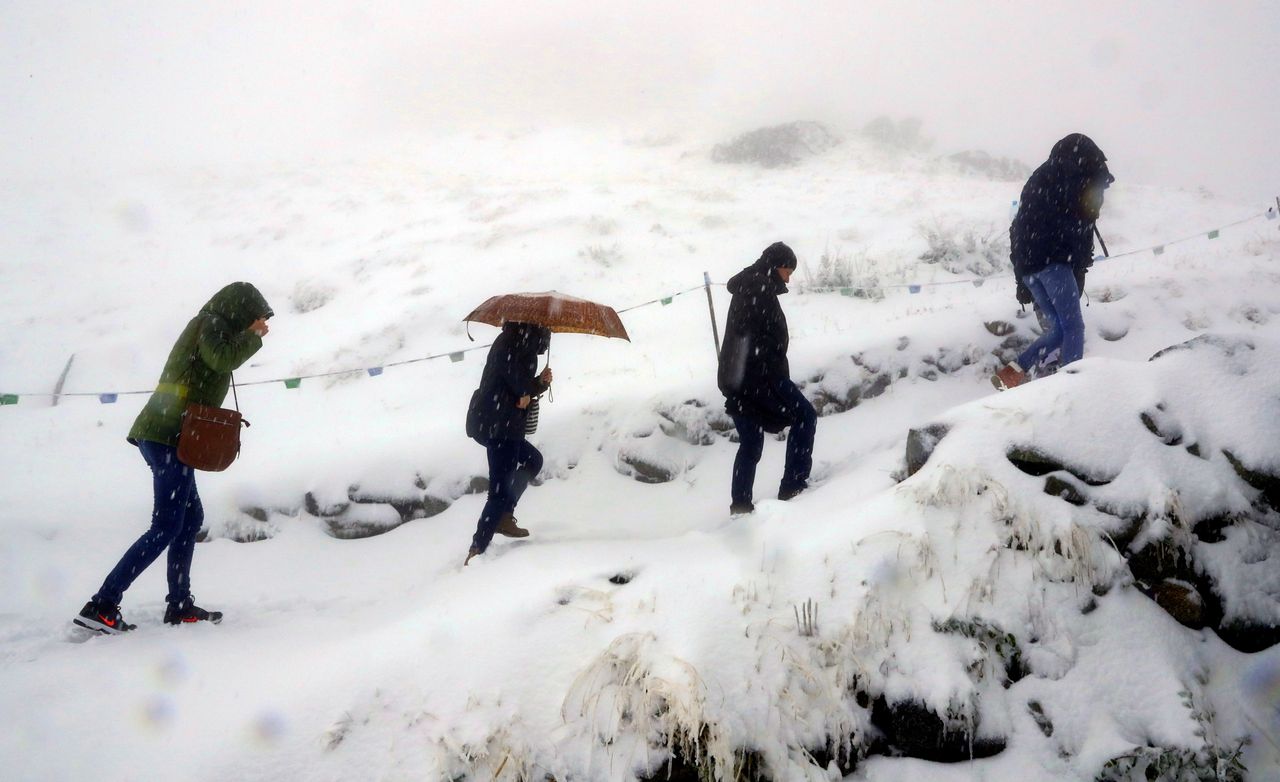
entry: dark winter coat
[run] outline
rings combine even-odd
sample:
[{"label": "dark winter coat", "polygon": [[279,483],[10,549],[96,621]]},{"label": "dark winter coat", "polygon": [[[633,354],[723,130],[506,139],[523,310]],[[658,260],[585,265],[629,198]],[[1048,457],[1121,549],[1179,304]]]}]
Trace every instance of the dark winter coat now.
[{"label": "dark winter coat", "polygon": [[536,397],[546,390],[546,386],[536,377],[538,357],[549,348],[550,331],[540,326],[522,323],[507,323],[490,349],[478,388],[473,394],[468,409],[466,423],[466,434],[484,445],[494,439],[524,439],[528,410],[517,407],[522,396]]},{"label": "dark winter coat", "polygon": [[1010,229],[1012,263],[1020,285],[1024,278],[1057,263],[1070,264],[1080,280],[1093,261],[1093,233],[1102,203],[1102,193],[1114,180],[1106,165],[1107,158],[1093,141],[1082,134],[1071,134],[1055,144],[1048,160],[1035,170],[1023,188],[1018,210]]},{"label": "dark winter coat", "polygon": [[182,413],[190,403],[220,407],[228,392],[232,372],[254,355],[262,346],[262,338],[247,329],[257,319],[272,316],[272,311],[259,291],[248,282],[237,282],[226,286],[216,293],[187,325],[174,344],[161,375],[157,388],[135,421],[128,435],[129,442],[150,441],[176,447],[182,425]]},{"label": "dark winter coat", "polygon": [[770,432],[778,432],[793,422],[796,410],[778,390],[779,383],[791,380],[787,355],[789,340],[787,322],[778,298],[787,288],[766,257],[729,279],[727,286],[732,296],[719,360],[718,385],[726,400],[726,412],[751,419]]}]

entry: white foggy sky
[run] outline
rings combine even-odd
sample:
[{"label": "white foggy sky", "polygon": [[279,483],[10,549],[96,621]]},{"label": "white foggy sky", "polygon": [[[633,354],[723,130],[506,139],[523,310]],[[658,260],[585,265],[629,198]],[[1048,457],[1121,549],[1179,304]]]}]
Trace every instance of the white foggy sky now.
[{"label": "white foggy sky", "polygon": [[272,2],[0,1],[0,163],[7,172],[99,170],[154,161],[198,163],[376,152],[392,140],[454,129],[580,125],[605,131],[670,132],[709,140],[758,125],[804,118],[858,125],[879,114],[920,116],[941,150],[977,147],[1039,163],[1055,139],[1077,129],[1095,137],[1124,181],[1209,187],[1225,194],[1261,199],[1280,192],[1280,2],[798,2],[773,4],[691,0],[620,3],[580,0],[541,2]]}]

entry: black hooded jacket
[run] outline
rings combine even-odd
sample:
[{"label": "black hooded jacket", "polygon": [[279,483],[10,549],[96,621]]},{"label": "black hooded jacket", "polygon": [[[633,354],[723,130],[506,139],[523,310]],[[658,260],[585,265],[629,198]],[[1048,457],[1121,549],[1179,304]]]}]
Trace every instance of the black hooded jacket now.
[{"label": "black hooded jacket", "polygon": [[1094,227],[1102,204],[1102,191],[1114,181],[1106,165],[1106,156],[1089,137],[1079,133],[1066,136],[1055,144],[1048,160],[1035,170],[1023,188],[1018,210],[1010,229],[1012,263],[1019,281],[1056,263],[1068,263],[1079,276],[1092,264]]},{"label": "black hooded jacket", "polygon": [[550,339],[550,330],[533,324],[509,322],[504,325],[502,332],[490,348],[479,386],[472,396],[467,413],[466,434],[484,445],[494,439],[524,439],[528,411],[517,406],[521,396],[535,397],[546,391],[546,386],[536,377],[538,356],[548,350]]},{"label": "black hooded jacket", "polygon": [[753,419],[770,432],[776,432],[790,424],[794,413],[776,390],[779,382],[791,379],[787,355],[789,336],[786,318],[777,296],[787,292],[787,286],[774,271],[776,264],[767,254],[730,279],[727,286],[732,296],[719,360],[718,385],[725,397],[727,412]]}]

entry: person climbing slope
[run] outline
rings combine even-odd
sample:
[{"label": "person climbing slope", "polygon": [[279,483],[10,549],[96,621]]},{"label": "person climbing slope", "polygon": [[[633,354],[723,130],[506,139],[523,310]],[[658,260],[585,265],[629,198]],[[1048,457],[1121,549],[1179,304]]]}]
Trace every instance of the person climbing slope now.
[{"label": "person climbing slope", "polygon": [[1079,301],[1084,272],[1092,265],[1094,228],[1102,207],[1105,190],[1115,181],[1106,164],[1107,157],[1089,137],[1075,132],[1055,143],[1047,161],[1034,171],[1022,191],[1019,207],[1010,229],[1011,257],[1018,284],[1027,290],[1048,323],[1042,335],[1017,357],[994,374],[991,381],[998,390],[1007,390],[1027,381],[1029,372],[1056,350],[1060,350],[1060,366],[1065,366],[1083,357],[1084,324]]},{"label": "person climbing slope", "polygon": [[219,407],[228,393],[231,373],[259,351],[269,330],[266,320],[274,314],[260,292],[248,282],[235,282],[219,290],[186,325],[171,350],[157,386],[129,432],[128,442],[137,447],[153,475],[154,505],[150,528],[133,543],[73,621],[76,625],[99,633],[114,634],[136,629],[124,620],[119,606],[127,589],[161,554],[167,551],[168,595],[164,623],[220,622],[223,614],[195,606],[190,587],[190,573],[196,538],[205,517],[195,480],[195,470],[178,459],[178,446],[185,408],[191,403]]},{"label": "person climbing slope", "polygon": [[757,465],[763,452],[764,432],[778,433],[789,426],[785,466],[777,498],[788,501],[808,488],[817,418],[816,411],[790,377],[787,355],[789,337],[786,318],[777,297],[787,292],[787,284],[798,263],[794,252],[785,244],[778,241],[765,249],[760,258],[730,279],[727,287],[732,296],[718,368],[718,385],[726,400],[725,408],[737,428],[739,444],[731,482],[731,515],[754,512],[753,487]]},{"label": "person climbing slope", "polygon": [[514,512],[522,494],[543,466],[543,456],[526,438],[526,425],[531,404],[550,387],[553,376],[549,366],[537,375],[538,356],[549,351],[551,330],[528,323],[507,322],[490,349],[478,389],[474,392],[467,411],[466,427],[467,435],[486,448],[489,470],[489,491],[464,565],[486,551],[495,534],[518,538],[527,537],[530,533],[516,524]]}]

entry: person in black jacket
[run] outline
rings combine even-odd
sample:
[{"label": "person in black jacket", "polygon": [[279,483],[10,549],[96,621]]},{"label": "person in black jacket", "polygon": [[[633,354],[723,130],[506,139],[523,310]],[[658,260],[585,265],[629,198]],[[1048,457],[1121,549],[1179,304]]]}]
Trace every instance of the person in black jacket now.
[{"label": "person in black jacket", "polygon": [[543,456],[525,437],[529,407],[533,401],[550,387],[552,380],[550,366],[537,375],[538,356],[549,349],[551,331],[535,324],[508,322],[490,349],[479,387],[473,394],[467,413],[466,429],[468,436],[486,448],[489,468],[489,490],[465,564],[487,549],[495,533],[518,538],[527,537],[529,532],[517,525],[513,514],[521,495],[543,466]]},{"label": "person in black jacket", "polygon": [[811,467],[817,416],[813,406],[790,378],[787,356],[789,341],[787,322],[777,296],[787,292],[787,283],[797,264],[795,253],[784,243],[777,242],[765,249],[759,260],[730,279],[727,286],[732,296],[719,362],[718,385],[726,400],[725,409],[734,422],[739,436],[739,449],[734,463],[730,512],[734,515],[753,512],[753,487],[756,469],[763,450],[764,432],[777,433],[790,426],[784,472],[777,498],[787,501],[806,489]]},{"label": "person in black jacket", "polygon": [[1094,228],[1102,207],[1104,191],[1114,180],[1106,164],[1107,158],[1094,141],[1080,133],[1068,135],[1055,144],[1047,161],[1035,170],[1024,187],[1017,212],[1010,229],[1011,257],[1020,291],[1025,288],[1048,323],[1042,335],[1017,358],[998,371],[991,380],[1000,391],[1025,383],[1028,371],[1058,349],[1063,367],[1083,356],[1084,325],[1079,303],[1084,274],[1092,264]]}]

